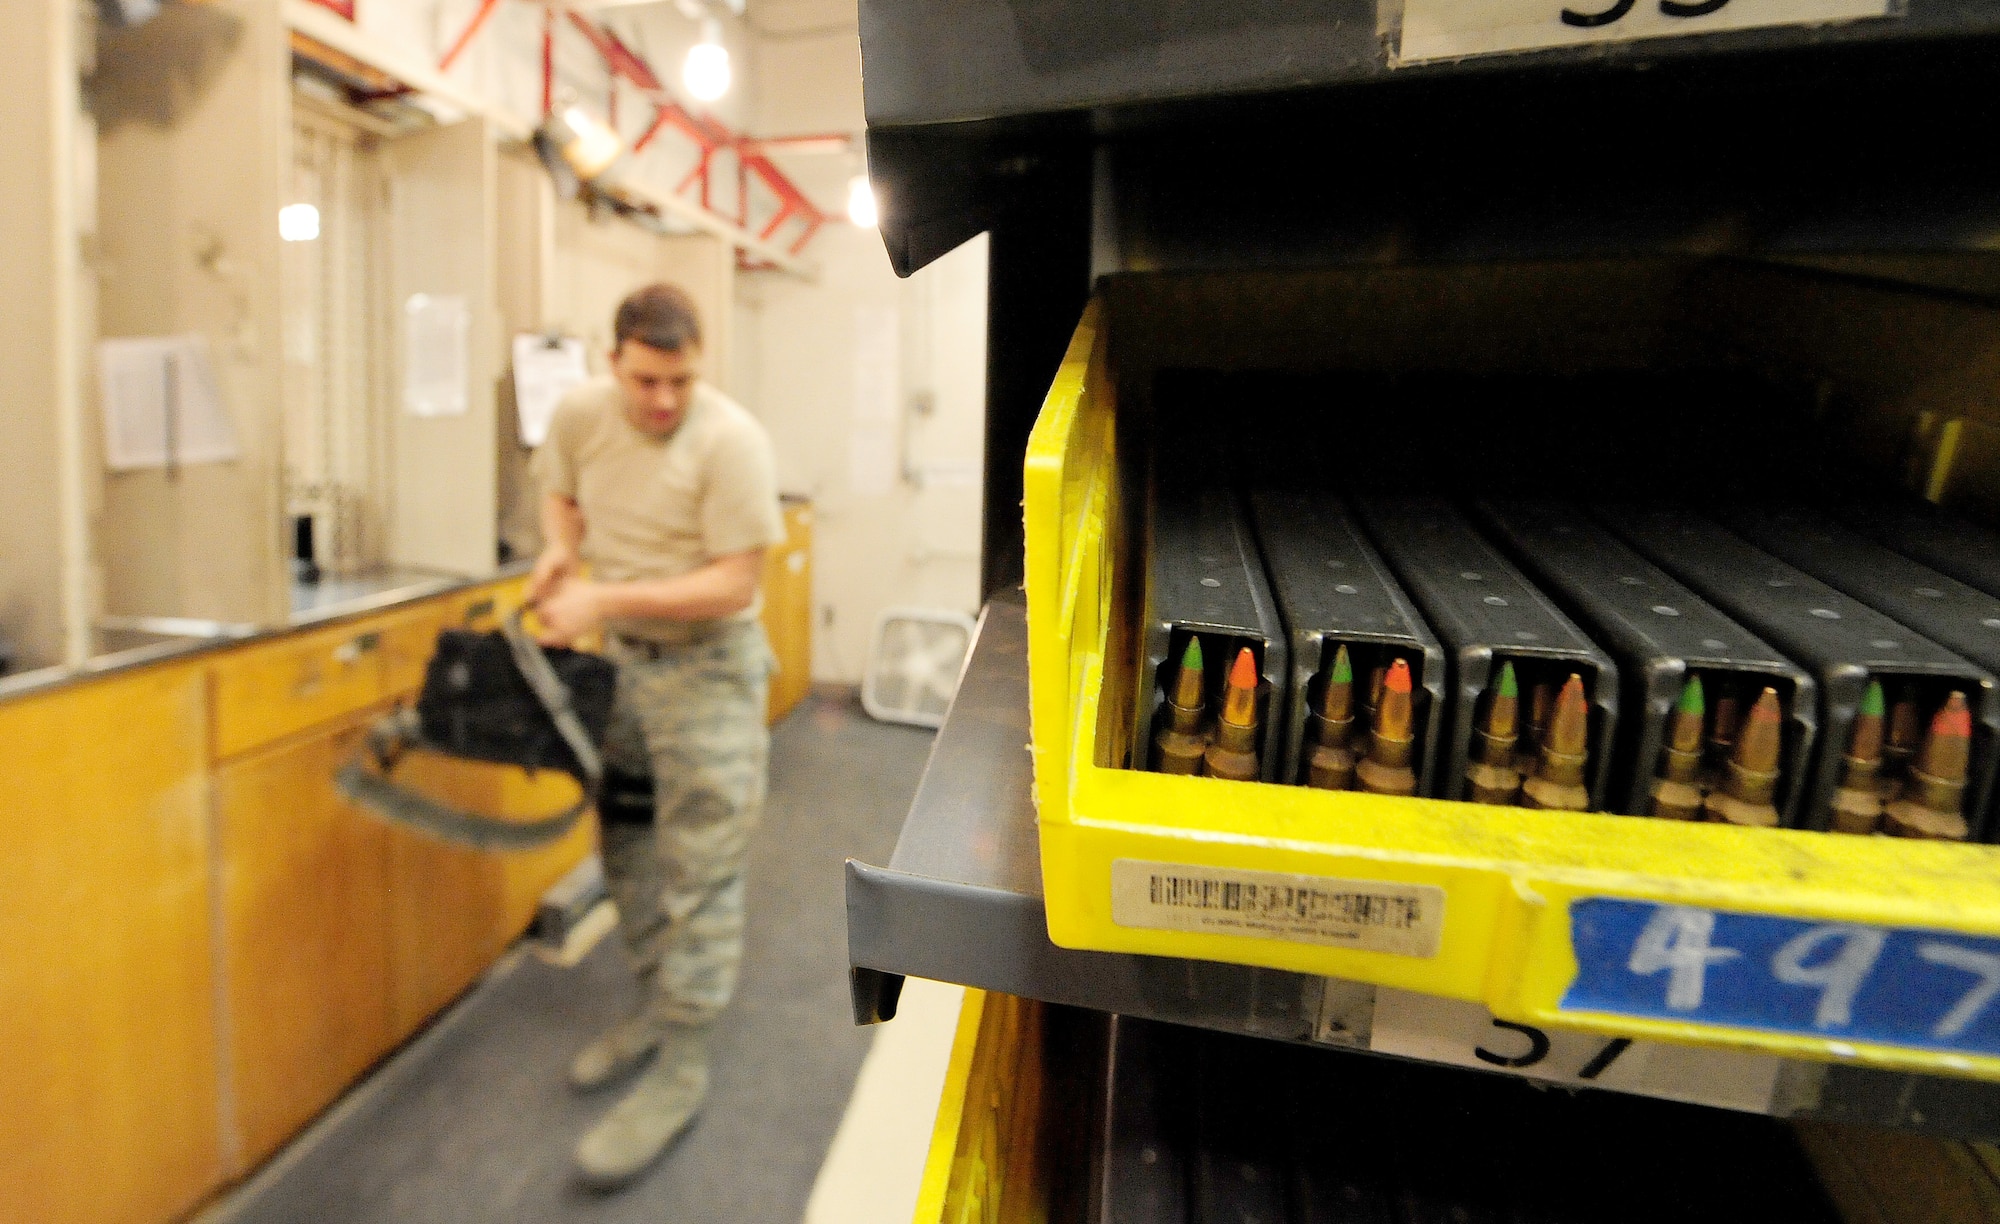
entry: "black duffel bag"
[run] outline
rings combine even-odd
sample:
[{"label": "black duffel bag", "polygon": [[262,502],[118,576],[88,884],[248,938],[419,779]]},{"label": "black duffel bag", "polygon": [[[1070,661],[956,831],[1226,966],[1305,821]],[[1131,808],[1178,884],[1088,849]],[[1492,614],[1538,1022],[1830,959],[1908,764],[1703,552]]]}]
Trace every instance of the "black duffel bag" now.
[{"label": "black duffel bag", "polygon": [[[342,794],[384,818],[448,841],[484,849],[527,849],[547,844],[566,834],[597,798],[603,782],[602,748],[616,687],[614,666],[601,656],[566,648],[544,648],[527,633],[517,610],[497,633],[451,630],[441,633],[415,706],[401,708],[374,724],[361,748],[335,775]],[[509,820],[454,808],[396,783],[391,776],[404,754],[414,749],[534,770],[552,769],[574,776],[583,787],[580,799],[558,813],[526,821]]]}]

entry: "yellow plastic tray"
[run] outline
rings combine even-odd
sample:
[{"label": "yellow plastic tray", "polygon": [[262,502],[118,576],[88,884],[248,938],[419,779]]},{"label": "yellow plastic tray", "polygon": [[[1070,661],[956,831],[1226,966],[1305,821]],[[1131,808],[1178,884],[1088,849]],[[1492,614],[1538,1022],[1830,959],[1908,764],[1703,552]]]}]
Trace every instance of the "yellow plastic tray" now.
[{"label": "yellow plastic tray", "polygon": [[[1063,947],[1242,963],[1326,975],[1484,1003],[1497,1016],[1520,1023],[2000,1079],[2000,1056],[1825,1033],[1561,1008],[1579,965],[1572,947],[1570,902],[1591,897],[1640,900],[1750,915],[2000,936],[2000,848],[1539,811],[1163,775],[1106,766],[1123,747],[1129,665],[1131,652],[1119,570],[1126,526],[1121,498],[1110,316],[1121,296],[1116,288],[1089,305],[1028,441],[1025,476],[1026,558],[1033,756],[1049,937]],[[1130,874],[1180,867],[1187,878],[1249,872],[1333,891],[1374,892],[1422,901],[1435,947],[1352,946],[1271,932],[1163,929],[1142,897],[1139,919],[1113,920],[1114,863]],[[1148,340],[1128,337],[1116,351],[1144,351]]]}]

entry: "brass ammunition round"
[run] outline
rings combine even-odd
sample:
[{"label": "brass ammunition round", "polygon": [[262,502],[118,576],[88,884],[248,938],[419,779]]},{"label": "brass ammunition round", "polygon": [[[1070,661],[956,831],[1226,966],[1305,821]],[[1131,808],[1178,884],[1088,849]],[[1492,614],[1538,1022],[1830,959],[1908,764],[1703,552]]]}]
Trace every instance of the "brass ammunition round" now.
[{"label": "brass ammunition round", "polygon": [[1343,790],[1352,789],[1356,758],[1349,746],[1357,720],[1352,716],[1331,721],[1309,712],[1307,742],[1314,745],[1306,763],[1304,784],[1320,789]]},{"label": "brass ammunition round", "polygon": [[1207,741],[1203,735],[1180,733],[1169,726],[1157,732],[1154,739],[1154,771],[1169,775],[1192,776],[1200,773]]},{"label": "brass ammunition round", "polygon": [[1704,813],[1709,821],[1747,827],[1776,827],[1779,823],[1779,815],[1770,803],[1758,803],[1741,800],[1723,791],[1716,791],[1708,796],[1704,803]]},{"label": "brass ammunition round", "polygon": [[1523,780],[1520,806],[1558,810],[1587,810],[1589,802],[1588,790],[1583,783],[1583,773],[1587,759],[1585,754],[1561,753],[1545,747],[1541,755],[1538,773]]},{"label": "brass ammunition round", "polygon": [[1468,802],[1507,806],[1515,805],[1523,776],[1507,764],[1497,765],[1475,760],[1467,769],[1466,778],[1469,785]]},{"label": "brass ammunition round", "polygon": [[1723,791],[1735,798],[1746,802],[1763,804],[1771,801],[1779,776],[1777,771],[1754,771],[1733,760],[1725,764]]},{"label": "brass ammunition round", "polygon": [[1162,703],[1155,721],[1162,724],[1155,733],[1153,743],[1153,769],[1157,772],[1175,775],[1191,776],[1199,773],[1202,755],[1210,738],[1204,724],[1204,711],[1199,707],[1183,707],[1170,700]]},{"label": "brass ammunition round", "polygon": [[1559,782],[1545,777],[1531,777],[1522,782],[1519,806],[1536,809],[1586,811],[1590,802],[1587,788],[1580,784]]},{"label": "brass ammunition round", "polygon": [[1356,766],[1356,773],[1362,790],[1374,794],[1396,796],[1412,796],[1416,788],[1415,773],[1406,765],[1386,765],[1371,759],[1364,759]]},{"label": "brass ammunition round", "polygon": [[1518,759],[1515,749],[1519,741],[1519,736],[1496,737],[1479,728],[1474,728],[1473,759],[1491,766],[1511,767],[1519,772]]},{"label": "brass ammunition round", "polygon": [[1356,771],[1356,759],[1352,751],[1344,747],[1333,747],[1322,744],[1315,747],[1308,760],[1306,785],[1319,789],[1338,790],[1352,790]]},{"label": "brass ammunition round", "polygon": [[1522,776],[1532,776],[1539,762],[1539,752],[1527,737],[1521,737],[1522,746],[1511,753],[1507,762],[1510,768]]},{"label": "brass ammunition round", "polygon": [[1670,746],[1663,748],[1659,777],[1660,781],[1694,785],[1698,780],[1702,758],[1700,751],[1679,751]]},{"label": "brass ammunition round", "polygon": [[1203,756],[1203,772],[1209,776],[1241,781],[1256,781],[1259,773],[1257,754],[1253,751],[1238,751],[1226,748],[1218,741],[1208,744]]},{"label": "brass ammunition round", "polygon": [[1733,759],[1725,763],[1721,788],[1710,793],[1704,803],[1704,811],[1709,821],[1749,827],[1776,827],[1779,823],[1779,815],[1771,801],[1779,776],[1777,771],[1753,771]]},{"label": "brass ammunition round", "polygon": [[1204,752],[1205,773],[1211,776],[1245,781],[1256,780],[1260,771],[1256,745],[1257,728],[1222,719],[1216,723],[1213,738]]},{"label": "brass ammunition round", "polygon": [[1952,840],[1964,840],[1970,832],[1961,810],[1966,782],[1940,779],[1912,766],[1904,797],[1886,806],[1884,830],[1895,836]]},{"label": "brass ammunition round", "polygon": [[1881,828],[1884,813],[1882,801],[1873,788],[1844,787],[1836,791],[1831,803],[1831,827],[1834,831],[1851,834],[1873,834]]},{"label": "brass ammunition round", "polygon": [[1416,782],[1410,763],[1413,756],[1415,736],[1394,737],[1371,731],[1369,753],[1357,766],[1357,773],[1362,789],[1375,794],[1406,796],[1414,794]]},{"label": "brass ammunition round", "polygon": [[1916,839],[1963,841],[1969,836],[1969,829],[1963,817],[1956,813],[1938,812],[1907,801],[1900,801],[1887,807],[1884,815],[1883,832],[1892,836]]},{"label": "brass ammunition round", "polygon": [[1698,819],[1701,814],[1702,794],[1696,785],[1686,779],[1662,778],[1653,782],[1651,815],[1656,818],[1687,821]]},{"label": "brass ammunition round", "polygon": [[1878,788],[1879,780],[1880,760],[1864,760],[1851,756],[1843,756],[1844,766],[1841,784],[1843,788],[1874,791]]}]

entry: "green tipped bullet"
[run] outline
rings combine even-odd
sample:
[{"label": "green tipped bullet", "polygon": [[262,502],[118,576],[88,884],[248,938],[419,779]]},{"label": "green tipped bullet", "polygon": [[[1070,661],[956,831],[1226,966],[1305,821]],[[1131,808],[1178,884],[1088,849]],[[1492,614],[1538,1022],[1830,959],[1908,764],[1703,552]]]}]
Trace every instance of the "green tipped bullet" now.
[{"label": "green tipped bullet", "polygon": [[1697,783],[1701,762],[1702,741],[1706,708],[1705,695],[1700,675],[1694,674],[1685,682],[1669,721],[1667,735],[1653,789],[1652,815],[1659,818],[1689,820],[1698,819],[1702,797]]},{"label": "green tipped bullet", "polygon": [[1349,746],[1354,726],[1354,675],[1347,645],[1341,644],[1337,648],[1334,660],[1321,694],[1320,706],[1315,712],[1315,745],[1306,765],[1306,784],[1315,788],[1339,790],[1351,789],[1357,760]]},{"label": "green tipped bullet", "polygon": [[1475,728],[1470,761],[1466,773],[1469,802],[1510,805],[1516,801],[1522,776],[1514,766],[1519,738],[1520,692],[1512,660],[1506,660],[1488,693],[1484,718]]},{"label": "green tipped bullet", "polygon": [[1160,724],[1154,736],[1154,771],[1187,776],[1198,774],[1209,737],[1204,715],[1204,662],[1199,638],[1190,634],[1168,698],[1155,721]]},{"label": "green tipped bullet", "polygon": [[1872,679],[1862,699],[1844,757],[1841,782],[1831,801],[1831,827],[1837,831],[1855,834],[1869,834],[1879,830],[1885,812],[1878,776],[1883,761],[1885,737],[1886,699],[1881,683]]}]

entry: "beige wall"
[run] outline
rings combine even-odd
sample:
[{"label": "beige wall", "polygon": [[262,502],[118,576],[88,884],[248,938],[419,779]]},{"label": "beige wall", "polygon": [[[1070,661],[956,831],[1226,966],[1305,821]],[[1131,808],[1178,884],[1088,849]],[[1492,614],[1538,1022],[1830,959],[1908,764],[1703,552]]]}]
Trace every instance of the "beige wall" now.
[{"label": "beige wall", "polygon": [[170,6],[145,29],[164,44],[157,54],[200,66],[172,88],[178,107],[165,123],[137,115],[105,128],[99,145],[99,324],[105,337],[200,333],[207,338],[226,409],[233,421],[243,457],[233,461],[188,465],[172,474],[156,469],[107,475],[100,531],[107,611],[133,615],[176,615],[275,623],[289,615],[281,471],[282,378],[278,213],[289,181],[289,48],[276,5],[257,0],[219,0],[197,8]]},{"label": "beige wall", "polygon": [[61,0],[26,0],[8,7],[8,38],[14,75],[0,102],[0,199],[0,296],[7,304],[7,323],[0,331],[0,425],[7,442],[0,450],[0,631],[17,651],[17,665],[34,666],[60,661],[64,654],[62,493],[60,420],[76,414],[75,308],[76,227],[71,195],[74,180],[71,141],[76,105],[72,44],[73,6]]},{"label": "beige wall", "polygon": [[[815,499],[814,677],[820,681],[859,682],[879,613],[896,605],[976,612],[984,405],[986,241],[978,238],[904,282],[893,276],[878,235],[841,222],[830,225],[810,248],[823,273],[815,283],[769,274],[746,274],[739,289],[738,395],[766,424],[774,438],[781,488]],[[896,441],[896,474],[885,486],[868,487],[869,452],[884,428],[860,403],[867,380],[858,369],[886,318],[894,331],[893,415],[887,428]],[[928,415],[913,410],[920,400],[933,405]]]}]

